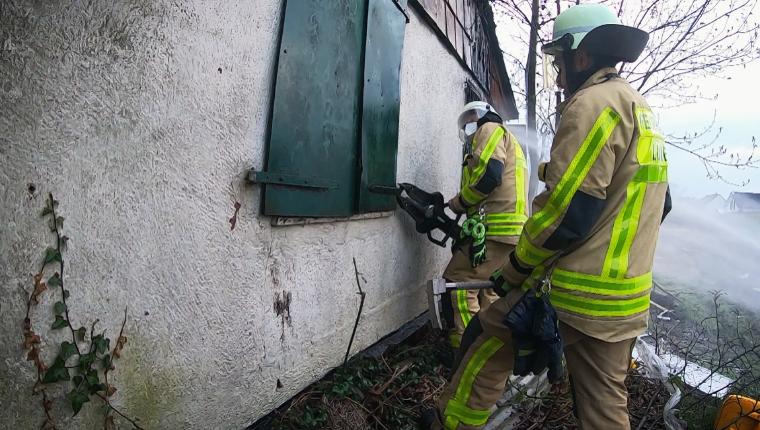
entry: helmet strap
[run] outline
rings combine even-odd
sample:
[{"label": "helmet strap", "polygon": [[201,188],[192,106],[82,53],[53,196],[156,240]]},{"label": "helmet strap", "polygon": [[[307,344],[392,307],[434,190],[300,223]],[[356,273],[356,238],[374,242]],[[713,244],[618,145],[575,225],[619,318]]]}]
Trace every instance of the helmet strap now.
[{"label": "helmet strap", "polygon": [[568,88],[568,93],[573,94],[599,69],[595,64],[587,70],[581,71],[576,70],[575,65],[575,55],[578,50],[570,50],[569,49],[562,51]]}]

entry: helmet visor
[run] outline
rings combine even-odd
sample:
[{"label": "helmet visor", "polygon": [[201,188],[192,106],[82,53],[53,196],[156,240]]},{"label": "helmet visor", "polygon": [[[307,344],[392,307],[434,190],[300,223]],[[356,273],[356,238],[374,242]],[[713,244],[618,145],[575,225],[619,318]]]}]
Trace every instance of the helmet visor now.
[{"label": "helmet visor", "polygon": [[459,129],[459,136],[460,140],[464,143],[468,143],[468,138],[473,135],[477,130],[477,122],[469,122]]}]

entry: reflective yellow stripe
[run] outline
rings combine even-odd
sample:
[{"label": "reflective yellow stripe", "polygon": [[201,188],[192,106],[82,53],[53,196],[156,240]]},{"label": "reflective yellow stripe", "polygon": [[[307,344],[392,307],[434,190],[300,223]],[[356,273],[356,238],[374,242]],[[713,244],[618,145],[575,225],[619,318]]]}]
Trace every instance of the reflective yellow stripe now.
[{"label": "reflective yellow stripe", "polygon": [[456,298],[457,308],[459,312],[463,325],[466,328],[469,323],[471,319],[471,315],[469,309],[469,305],[467,299],[467,290],[455,290]]},{"label": "reflective yellow stripe", "polygon": [[501,127],[497,127],[489,138],[485,148],[481,153],[478,164],[469,179],[469,183],[466,185],[472,186],[477,183],[485,172],[488,162],[504,135],[504,129]]},{"label": "reflective yellow stripe", "polygon": [[472,387],[475,379],[485,364],[504,344],[501,340],[496,337],[490,337],[477,349],[467,362],[454,395],[448,402],[444,412],[446,429],[456,429],[457,425],[461,422],[471,426],[480,426],[485,424],[490,414],[490,410],[478,410],[470,408],[466,406],[470,399]]},{"label": "reflective yellow stripe", "polygon": [[488,225],[487,236],[515,236],[520,235],[523,229],[523,224],[513,225],[501,225],[497,224],[495,225]]},{"label": "reflective yellow stripe", "polygon": [[651,272],[644,275],[632,278],[619,279],[607,277],[574,272],[559,269],[555,269],[552,274],[552,284],[563,289],[591,293],[598,295],[611,296],[623,296],[639,294],[651,288],[652,284],[652,276]]},{"label": "reflective yellow stripe", "polygon": [[640,217],[641,210],[646,192],[647,184],[643,182],[635,182],[633,181],[628,184],[626,191],[626,200],[615,219],[612,230],[611,238],[605,258],[602,271],[603,276],[615,278],[623,278],[626,274],[628,269],[630,249],[637,231]]},{"label": "reflective yellow stripe", "polygon": [[527,163],[521,147],[518,142],[514,138],[515,154],[515,181],[516,185],[515,189],[516,193],[516,202],[515,213],[519,215],[526,215],[526,203],[525,182],[527,166]]},{"label": "reflective yellow stripe", "polygon": [[663,164],[658,164],[644,165],[640,167],[633,179],[634,182],[657,183],[667,182],[668,178],[667,173],[667,163]]},{"label": "reflective yellow stripe", "polygon": [[486,223],[524,223],[528,218],[525,214],[517,212],[519,213],[496,213],[486,214]]},{"label": "reflective yellow stripe", "polygon": [[575,193],[583,182],[586,176],[596,160],[599,154],[614,130],[621,118],[612,108],[608,107],[601,113],[554,190],[551,194],[544,208],[528,220],[526,224],[527,233],[533,238],[537,238],[541,232],[554,223],[566,209]]},{"label": "reflective yellow stripe", "polygon": [[474,190],[468,186],[464,186],[461,190],[461,195],[465,203],[469,206],[475,205],[486,197],[484,195]]},{"label": "reflective yellow stripe", "polygon": [[489,161],[493,153],[503,137],[506,131],[501,127],[497,127],[491,135],[488,140],[485,147],[481,153],[478,164],[472,172],[466,164],[463,169],[461,188],[460,194],[467,205],[474,205],[483,200],[486,196],[474,189],[474,187],[482,177],[487,167]]},{"label": "reflective yellow stripe", "polygon": [[457,426],[460,422],[470,426],[480,426],[486,423],[490,415],[490,410],[480,410],[472,409],[453,400],[450,400],[447,404],[444,414],[446,416],[445,429],[448,430],[455,430]]},{"label": "reflective yellow stripe", "polygon": [[551,292],[550,298],[552,303],[556,309],[586,316],[599,317],[621,317],[632,316],[649,310],[650,299],[649,292],[643,296],[630,299],[620,299],[616,300],[610,299],[595,299],[561,291],[555,288]]},{"label": "reflective yellow stripe", "polygon": [[531,266],[536,266],[542,263],[554,254],[554,252],[536,247],[530,241],[525,234],[522,234],[519,239],[516,251],[516,256],[523,262]]}]

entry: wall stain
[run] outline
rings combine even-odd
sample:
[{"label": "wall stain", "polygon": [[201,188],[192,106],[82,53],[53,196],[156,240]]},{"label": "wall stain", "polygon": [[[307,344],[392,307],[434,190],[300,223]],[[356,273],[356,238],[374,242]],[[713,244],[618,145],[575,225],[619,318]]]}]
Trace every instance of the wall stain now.
[{"label": "wall stain", "polygon": [[281,318],[281,342],[284,342],[285,332],[285,326],[292,327],[290,312],[290,305],[292,297],[291,292],[287,291],[283,291],[281,295],[279,292],[275,293],[274,308],[275,314]]}]

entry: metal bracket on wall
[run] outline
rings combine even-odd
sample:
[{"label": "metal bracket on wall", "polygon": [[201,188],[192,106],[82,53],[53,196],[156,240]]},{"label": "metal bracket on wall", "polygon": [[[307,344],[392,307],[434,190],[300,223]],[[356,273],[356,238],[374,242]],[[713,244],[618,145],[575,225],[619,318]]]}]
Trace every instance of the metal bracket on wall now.
[{"label": "metal bracket on wall", "polygon": [[393,2],[395,5],[404,16],[407,24],[411,21],[410,20],[409,16],[406,11],[403,7],[399,2],[399,0],[393,0]]},{"label": "metal bracket on wall", "polygon": [[316,178],[301,177],[293,175],[274,173],[262,171],[258,171],[251,169],[248,174],[247,179],[251,183],[268,184],[281,185],[299,188],[313,189],[314,191],[336,189],[338,188],[338,184],[332,181]]}]

